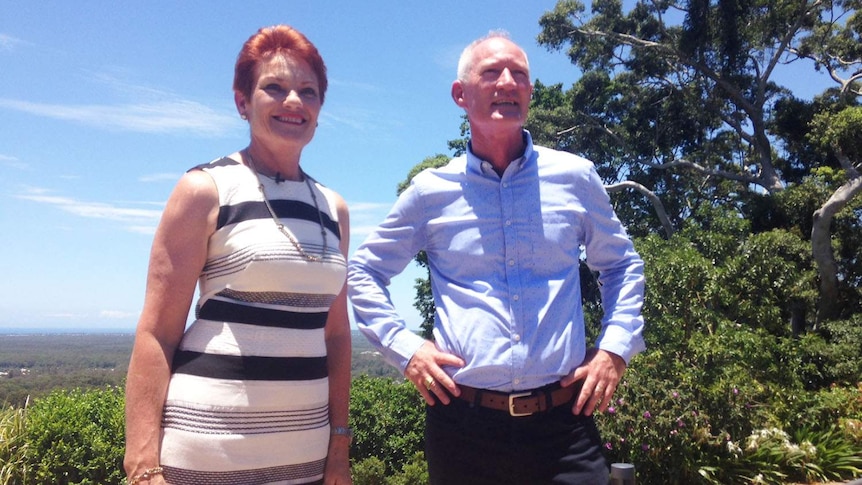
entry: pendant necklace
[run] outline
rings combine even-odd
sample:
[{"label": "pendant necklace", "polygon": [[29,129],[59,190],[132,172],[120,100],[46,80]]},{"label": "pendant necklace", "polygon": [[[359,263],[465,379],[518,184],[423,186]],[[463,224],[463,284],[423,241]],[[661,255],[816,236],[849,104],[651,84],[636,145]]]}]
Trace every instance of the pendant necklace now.
[{"label": "pendant necklace", "polygon": [[248,161],[248,166],[257,179],[259,184],[258,187],[264,202],[276,226],[281,233],[285,235],[301,255],[307,260],[311,262],[321,262],[327,251],[327,235],[322,216],[315,193],[311,185],[310,178],[300,168],[300,172],[310,193],[315,209],[318,215],[318,220],[323,243],[323,248],[320,256],[308,253],[304,250],[299,242],[287,228],[280,221],[273,209],[266,195],[264,187],[260,175],[255,166],[255,164],[249,150],[245,150]]}]

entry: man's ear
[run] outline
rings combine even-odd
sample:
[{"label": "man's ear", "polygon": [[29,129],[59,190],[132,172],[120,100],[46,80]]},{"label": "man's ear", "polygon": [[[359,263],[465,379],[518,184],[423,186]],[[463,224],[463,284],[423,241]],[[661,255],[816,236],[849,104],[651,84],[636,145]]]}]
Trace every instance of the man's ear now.
[{"label": "man's ear", "polygon": [[457,105],[462,108],[465,108],[466,103],[464,99],[464,91],[463,86],[459,80],[457,80],[452,83],[451,94],[452,98]]}]

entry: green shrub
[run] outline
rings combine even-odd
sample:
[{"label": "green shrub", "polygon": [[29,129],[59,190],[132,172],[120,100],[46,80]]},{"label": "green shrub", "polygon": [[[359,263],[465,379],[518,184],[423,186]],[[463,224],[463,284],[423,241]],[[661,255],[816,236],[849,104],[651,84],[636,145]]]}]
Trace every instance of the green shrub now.
[{"label": "green shrub", "polygon": [[351,467],[351,473],[354,485],[385,485],[386,481],[386,465],[380,458],[372,456],[358,460],[353,458],[354,462]]},{"label": "green shrub", "polygon": [[385,465],[386,476],[394,475],[415,457],[416,453],[422,451],[424,446],[424,401],[411,383],[406,381],[387,378],[374,378],[360,375],[352,380],[350,411],[350,420],[355,432],[354,440],[351,449],[351,459],[358,463],[365,459],[375,457],[381,459]]},{"label": "green shrub", "polygon": [[125,478],[122,468],[124,448],[124,391],[118,387],[109,387],[101,390],[59,390],[37,400],[27,411],[26,434],[28,444],[26,452],[27,461],[33,472],[32,484],[73,484],[102,485],[123,483]]},{"label": "green shrub", "polygon": [[428,471],[423,452],[417,452],[402,468],[399,473],[387,475],[385,462],[376,457],[369,457],[355,463],[352,468],[352,476],[354,485],[424,485],[428,483]]}]

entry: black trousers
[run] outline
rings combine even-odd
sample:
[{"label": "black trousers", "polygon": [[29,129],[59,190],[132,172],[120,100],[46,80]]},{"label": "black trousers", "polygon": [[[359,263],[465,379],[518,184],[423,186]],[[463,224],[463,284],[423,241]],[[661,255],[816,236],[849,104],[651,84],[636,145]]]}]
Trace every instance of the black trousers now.
[{"label": "black trousers", "polygon": [[603,454],[601,437],[592,417],[572,415],[571,404],[563,405],[546,412],[523,417],[512,417],[507,412],[478,407],[453,397],[449,406],[438,402],[433,406],[426,406],[426,420],[425,443],[431,485],[606,485],[609,481],[609,466]]}]

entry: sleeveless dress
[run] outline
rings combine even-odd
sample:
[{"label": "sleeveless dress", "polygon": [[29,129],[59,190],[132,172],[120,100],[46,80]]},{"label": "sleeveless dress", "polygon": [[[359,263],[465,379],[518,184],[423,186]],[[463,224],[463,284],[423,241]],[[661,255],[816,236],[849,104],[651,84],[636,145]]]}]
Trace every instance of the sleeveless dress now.
[{"label": "sleeveless dress", "polygon": [[326,229],[328,242],[325,257],[319,262],[308,261],[277,228],[260,194],[257,177],[245,166],[229,157],[196,167],[211,175],[218,189],[220,205],[217,228],[209,240],[207,261],[199,280],[200,297],[196,307],[196,320],[188,327],[175,354],[162,422],[161,462],[166,480],[172,484],[293,484],[322,483],[330,433],[328,409],[328,384],[324,328],[330,306],[342,289],[346,275],[346,262],[338,247],[340,236],[336,210],[328,190],[316,182],[312,184],[321,213],[317,211],[306,182],[261,180],[273,210],[309,255],[322,254],[321,218]]}]

